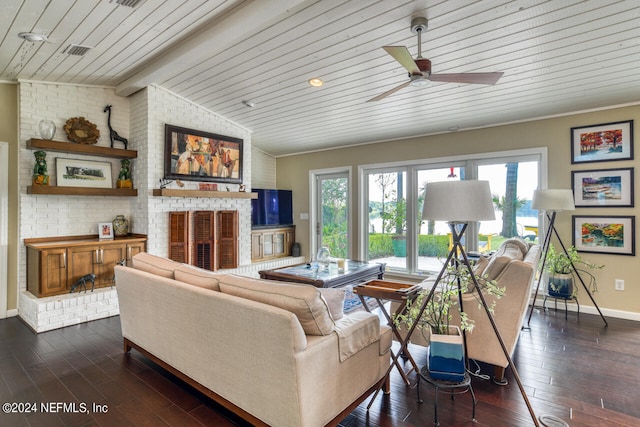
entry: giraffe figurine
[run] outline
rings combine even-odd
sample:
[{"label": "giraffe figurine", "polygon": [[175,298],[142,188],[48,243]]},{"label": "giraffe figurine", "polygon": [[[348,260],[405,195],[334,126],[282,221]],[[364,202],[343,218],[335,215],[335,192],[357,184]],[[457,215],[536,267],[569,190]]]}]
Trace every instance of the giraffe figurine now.
[{"label": "giraffe figurine", "polygon": [[119,141],[123,143],[124,145],[124,149],[127,149],[128,144],[128,140],[125,138],[120,136],[112,127],[110,122],[111,114],[111,110],[112,106],[108,105],[104,108],[103,112],[108,112],[108,124],[111,146],[111,148],[114,148],[114,141]]}]

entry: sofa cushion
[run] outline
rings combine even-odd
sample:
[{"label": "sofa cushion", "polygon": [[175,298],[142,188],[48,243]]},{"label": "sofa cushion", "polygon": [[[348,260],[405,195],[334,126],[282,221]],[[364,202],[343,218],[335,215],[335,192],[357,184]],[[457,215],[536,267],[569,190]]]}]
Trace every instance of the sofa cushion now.
[{"label": "sofa cushion", "polygon": [[237,296],[278,307],[294,313],[297,317],[305,333],[309,335],[327,335],[334,331],[335,326],[330,314],[327,302],[321,295],[319,289],[311,285],[296,284],[256,279],[230,274],[221,275],[219,284],[221,292],[232,295]]},{"label": "sofa cushion", "polygon": [[220,291],[219,283],[221,275],[198,267],[185,264],[183,264],[174,269],[175,280],[190,284],[196,286],[216,291]]},{"label": "sofa cushion", "polygon": [[329,311],[334,321],[341,319],[344,315],[344,303],[346,292],[344,289],[334,288],[319,288],[322,297],[326,300]]},{"label": "sofa cushion", "polygon": [[145,252],[141,252],[133,256],[132,261],[132,266],[136,269],[148,272],[160,276],[173,279],[175,278],[174,274],[174,270],[182,264],[178,262],[165,258],[157,256]]},{"label": "sofa cushion", "polygon": [[493,280],[497,278],[504,268],[513,260],[523,260],[525,252],[521,251],[522,246],[517,242],[509,240],[505,240],[501,245],[497,252],[491,256],[488,264],[484,270],[483,274],[486,275],[489,280]]}]

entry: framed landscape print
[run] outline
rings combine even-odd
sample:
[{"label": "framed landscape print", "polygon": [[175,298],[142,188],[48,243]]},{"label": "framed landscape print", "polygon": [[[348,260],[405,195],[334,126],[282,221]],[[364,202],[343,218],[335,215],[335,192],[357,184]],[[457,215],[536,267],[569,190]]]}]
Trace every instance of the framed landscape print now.
[{"label": "framed landscape print", "polygon": [[572,164],[579,163],[625,160],[633,159],[633,120],[609,123],[571,128],[571,141]]},{"label": "framed landscape print", "polygon": [[74,187],[105,188],[112,188],[111,163],[107,162],[61,158],[56,158],[56,174],[57,186]]},{"label": "framed landscape print", "polygon": [[626,255],[635,255],[635,216],[573,216],[573,244],[578,251],[585,252]]},{"label": "framed landscape print", "polygon": [[576,207],[634,207],[634,168],[620,168],[618,169],[609,169],[582,171],[572,171],[572,185]]},{"label": "framed landscape print", "polygon": [[213,182],[242,183],[243,163],[243,140],[241,139],[165,124],[165,178],[196,181]]}]

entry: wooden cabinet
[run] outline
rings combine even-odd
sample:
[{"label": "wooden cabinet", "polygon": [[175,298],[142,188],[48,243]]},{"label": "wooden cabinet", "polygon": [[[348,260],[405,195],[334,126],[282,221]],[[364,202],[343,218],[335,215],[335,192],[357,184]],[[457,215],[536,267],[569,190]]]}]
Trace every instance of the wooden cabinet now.
[{"label": "wooden cabinet", "polygon": [[169,258],[176,261],[186,263],[214,271],[221,268],[236,268],[238,264],[238,236],[239,232],[237,211],[182,211],[182,212],[169,212]]},{"label": "wooden cabinet", "polygon": [[133,256],[137,253],[146,250],[146,236],[133,234],[126,237],[100,241],[96,236],[77,236],[46,238],[24,239],[27,247],[27,290],[38,297],[44,297],[68,293],[80,277],[91,273],[96,275],[95,288],[113,285],[114,271],[115,265],[124,260],[128,265]]},{"label": "wooden cabinet", "polygon": [[291,249],[295,239],[295,226],[290,226],[286,227],[252,229],[251,244],[252,262],[261,261],[282,257],[291,256]]}]

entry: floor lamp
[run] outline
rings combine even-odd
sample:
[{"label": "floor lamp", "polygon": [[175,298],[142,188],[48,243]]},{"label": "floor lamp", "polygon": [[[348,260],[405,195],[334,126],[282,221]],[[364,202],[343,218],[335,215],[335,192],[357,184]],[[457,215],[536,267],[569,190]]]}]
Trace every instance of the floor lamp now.
[{"label": "floor lamp", "polygon": [[[482,293],[480,285],[473,271],[461,240],[469,223],[479,221],[495,219],[495,215],[490,188],[488,181],[468,180],[461,181],[447,181],[428,183],[426,189],[422,219],[434,221],[447,221],[452,234],[453,243],[447,258],[428,295],[422,303],[416,319],[420,319],[446,271],[449,264],[454,263],[461,263],[468,269],[471,280],[488,317],[510,367],[535,425],[540,425],[535,415],[515,366],[500,334],[490,309]],[[400,354],[406,349],[411,336],[419,322],[413,322],[400,349]],[[459,300],[460,311],[463,311],[462,299]],[[466,351],[466,338],[465,340],[465,355]]]},{"label": "floor lamp", "polygon": [[[532,203],[532,209],[544,211],[549,223],[546,231],[544,237],[542,249],[542,260],[540,266],[540,272],[534,296],[534,300],[530,308],[527,325],[529,326],[535,303],[535,298],[537,297],[546,263],[548,252],[551,242],[552,235],[555,235],[564,253],[568,255],[567,250],[554,225],[557,213],[561,211],[575,210],[574,201],[574,196],[572,190],[558,189],[541,189],[534,192]],[[572,261],[571,263],[572,269],[593,303],[605,324],[608,327],[607,321],[604,317],[587,286]]]}]

